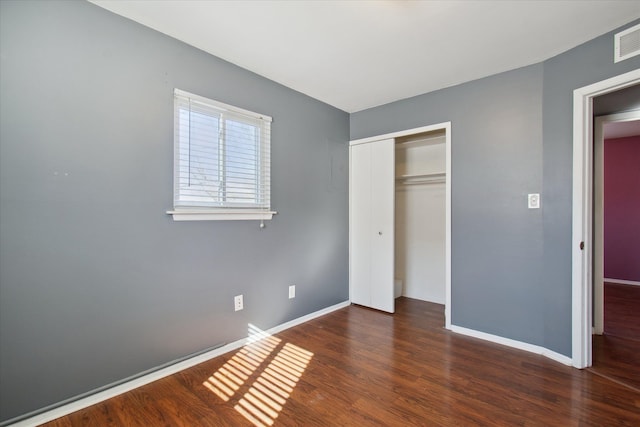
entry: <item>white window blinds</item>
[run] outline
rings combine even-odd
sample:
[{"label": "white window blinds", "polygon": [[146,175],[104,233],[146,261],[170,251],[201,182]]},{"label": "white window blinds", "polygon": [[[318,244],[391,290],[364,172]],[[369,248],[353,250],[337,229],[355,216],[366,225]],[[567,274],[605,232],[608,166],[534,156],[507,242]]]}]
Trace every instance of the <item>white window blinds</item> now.
[{"label": "white window blinds", "polygon": [[263,212],[270,210],[270,117],[254,113],[175,89],[174,118],[175,116],[174,205],[175,211],[195,210],[204,211],[241,211],[245,213],[252,210]]}]

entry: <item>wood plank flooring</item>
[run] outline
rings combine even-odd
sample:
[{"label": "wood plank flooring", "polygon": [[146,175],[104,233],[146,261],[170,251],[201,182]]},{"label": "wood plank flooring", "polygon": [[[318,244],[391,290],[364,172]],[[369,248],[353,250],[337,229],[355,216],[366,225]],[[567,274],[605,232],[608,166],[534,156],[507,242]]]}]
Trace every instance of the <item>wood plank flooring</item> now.
[{"label": "wood plank flooring", "polygon": [[609,283],[604,282],[604,331],[605,335],[627,338],[640,341],[640,286]]},{"label": "wood plank flooring", "polygon": [[606,335],[593,335],[593,365],[590,369],[597,374],[603,375],[628,386],[640,392],[640,341],[638,341]]},{"label": "wood plank flooring", "polygon": [[243,348],[47,424],[51,427],[84,426],[451,426],[640,426],[640,393],[586,370],[578,370],[529,353],[455,334],[444,330],[443,306],[400,297],[395,316],[357,306],[351,306],[247,345]]},{"label": "wood plank flooring", "polygon": [[605,376],[640,391],[640,286],[626,285],[611,283],[604,283],[605,292],[604,335],[593,335],[593,365],[591,369],[596,374]]}]

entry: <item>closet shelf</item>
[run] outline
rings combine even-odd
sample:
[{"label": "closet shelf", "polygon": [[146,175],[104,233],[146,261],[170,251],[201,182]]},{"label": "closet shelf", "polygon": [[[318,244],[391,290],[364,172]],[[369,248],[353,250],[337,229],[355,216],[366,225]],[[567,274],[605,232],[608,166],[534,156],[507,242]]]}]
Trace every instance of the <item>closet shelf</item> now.
[{"label": "closet shelf", "polygon": [[398,184],[409,185],[419,184],[438,183],[442,183],[446,182],[446,173],[442,172],[442,173],[413,174],[403,175],[397,176],[395,179]]},{"label": "closet shelf", "polygon": [[400,149],[411,147],[418,147],[426,145],[443,144],[445,141],[445,133],[444,132],[416,137],[410,137],[400,138],[396,139],[395,148]]}]

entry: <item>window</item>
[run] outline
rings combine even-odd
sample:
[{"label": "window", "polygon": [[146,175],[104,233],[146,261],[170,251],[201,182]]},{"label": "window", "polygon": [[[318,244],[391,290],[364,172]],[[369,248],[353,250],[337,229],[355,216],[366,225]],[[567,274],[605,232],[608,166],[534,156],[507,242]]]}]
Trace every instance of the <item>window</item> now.
[{"label": "window", "polygon": [[270,117],[247,111],[175,89],[174,96],[174,210],[169,212],[175,220],[254,219],[270,219],[274,213],[270,209]]}]

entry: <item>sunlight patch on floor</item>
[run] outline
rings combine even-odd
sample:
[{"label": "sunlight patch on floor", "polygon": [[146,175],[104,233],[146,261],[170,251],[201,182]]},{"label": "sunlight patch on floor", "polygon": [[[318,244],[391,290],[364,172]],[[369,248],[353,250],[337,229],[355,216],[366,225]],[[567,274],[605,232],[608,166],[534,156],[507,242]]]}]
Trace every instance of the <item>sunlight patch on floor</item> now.
[{"label": "sunlight patch on floor", "polygon": [[248,343],[243,347],[228,361],[202,384],[224,401],[233,404],[235,400],[234,409],[257,427],[264,427],[272,425],[313,357],[313,353],[289,343],[285,343],[253,325],[248,324]]}]

